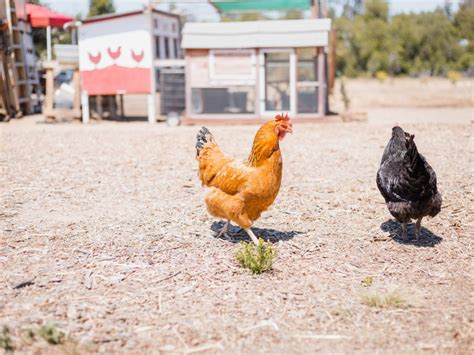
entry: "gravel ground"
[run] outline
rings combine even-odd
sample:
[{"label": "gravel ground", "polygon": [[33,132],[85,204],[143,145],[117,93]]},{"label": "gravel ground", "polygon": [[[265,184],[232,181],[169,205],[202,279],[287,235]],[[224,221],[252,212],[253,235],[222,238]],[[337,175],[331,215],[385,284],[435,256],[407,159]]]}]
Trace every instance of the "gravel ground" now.
[{"label": "gravel ground", "polygon": [[[197,127],[168,128],[162,124],[103,122],[85,127],[78,124],[44,124],[32,117],[0,125],[0,206],[0,325],[10,327],[14,347],[21,352],[53,352],[58,349],[42,340],[25,340],[22,332],[52,321],[69,335],[69,340],[59,348],[65,352],[262,353],[402,353],[409,352],[446,353],[472,353],[474,319],[472,265],[473,198],[472,161],[472,113],[462,111],[463,116],[419,123],[407,123],[402,127],[415,134],[418,147],[436,171],[444,203],[441,213],[432,220],[424,220],[420,242],[401,242],[399,225],[392,221],[375,184],[375,174],[397,111],[378,122],[295,125],[295,133],[283,142],[284,176],[281,191],[274,205],[255,223],[255,233],[274,242],[279,252],[272,271],[255,277],[238,266],[233,258],[239,241],[247,237],[236,227],[232,228],[233,241],[214,238],[214,231],[221,225],[207,214],[203,202],[204,190],[197,179],[194,144]],[[210,127],[225,152],[243,158],[248,153],[257,126]],[[362,302],[367,294],[386,295],[395,292],[403,303],[400,307],[375,308]],[[374,282],[362,282],[369,275]]]}]

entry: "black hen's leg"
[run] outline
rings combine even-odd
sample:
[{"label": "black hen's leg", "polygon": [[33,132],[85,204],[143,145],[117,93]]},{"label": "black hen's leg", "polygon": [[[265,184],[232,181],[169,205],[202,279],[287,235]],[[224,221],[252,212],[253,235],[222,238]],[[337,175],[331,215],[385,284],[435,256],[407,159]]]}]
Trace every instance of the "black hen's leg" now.
[{"label": "black hen's leg", "polygon": [[402,223],[402,239],[404,240],[408,240],[407,233],[407,225],[406,223]]},{"label": "black hen's leg", "polygon": [[415,237],[417,240],[420,234],[421,224],[422,217],[418,219],[415,226]]}]

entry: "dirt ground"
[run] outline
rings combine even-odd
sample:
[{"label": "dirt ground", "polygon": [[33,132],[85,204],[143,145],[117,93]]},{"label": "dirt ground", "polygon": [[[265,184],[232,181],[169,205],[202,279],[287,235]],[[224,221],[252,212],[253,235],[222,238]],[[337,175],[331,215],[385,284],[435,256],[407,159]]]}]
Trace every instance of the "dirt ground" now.
[{"label": "dirt ground", "polygon": [[[251,275],[235,263],[234,256],[239,240],[248,240],[244,232],[233,226],[233,241],[214,238],[215,231],[221,224],[207,214],[203,202],[204,190],[197,179],[194,144],[197,127],[169,128],[162,124],[151,126],[145,122],[103,122],[85,127],[77,123],[43,124],[41,118],[30,117],[0,125],[0,327],[6,325],[11,330],[13,344],[19,352],[38,352],[223,353],[444,353],[464,354],[473,353],[473,249],[472,108],[419,109],[370,109],[368,123],[295,124],[295,133],[283,142],[284,176],[281,191],[274,205],[255,224],[255,233],[274,242],[279,252],[272,271],[258,276]],[[437,217],[423,222],[422,236],[418,242],[401,242],[399,225],[392,221],[375,184],[375,174],[393,123],[402,122],[437,173],[440,191],[443,195],[443,209]],[[257,126],[210,127],[225,152],[242,158],[247,155]],[[65,345],[55,347],[42,340],[26,340],[23,333],[28,329],[35,329],[50,321],[69,335]],[[382,308],[367,305],[364,301],[369,293],[380,297],[396,293],[401,305]]]}]

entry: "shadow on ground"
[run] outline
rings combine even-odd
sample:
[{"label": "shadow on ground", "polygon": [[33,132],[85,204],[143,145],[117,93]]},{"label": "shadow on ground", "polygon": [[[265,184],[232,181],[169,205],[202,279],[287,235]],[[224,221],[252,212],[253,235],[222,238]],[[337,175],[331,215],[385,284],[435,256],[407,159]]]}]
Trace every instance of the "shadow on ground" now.
[{"label": "shadow on ground", "polygon": [[433,247],[441,242],[443,238],[435,234],[428,229],[422,226],[420,232],[419,238],[415,239],[414,235],[415,231],[415,224],[411,223],[407,225],[407,233],[409,240],[402,240],[402,229],[400,223],[390,219],[382,223],[380,227],[382,231],[390,233],[390,237],[395,241],[402,244],[410,244],[419,247]]},{"label": "shadow on ground", "polygon": [[117,122],[147,122],[148,120],[149,119],[145,116],[122,116],[124,117],[118,116],[110,116],[106,118],[103,119],[105,120]]},{"label": "shadow on ground", "polygon": [[[256,236],[261,238],[272,243],[276,243],[280,241],[287,241],[293,238],[297,235],[303,233],[299,231],[279,231],[274,229],[268,228],[262,228],[252,227],[252,230]],[[249,242],[251,240],[247,233],[241,228],[237,226],[230,225],[228,231],[229,239],[224,236],[218,238],[228,241],[232,243],[239,243],[240,241],[244,241]],[[211,225],[211,229],[216,237],[217,239],[217,235],[223,227],[225,223],[224,221],[218,221],[220,222],[215,222]]]}]

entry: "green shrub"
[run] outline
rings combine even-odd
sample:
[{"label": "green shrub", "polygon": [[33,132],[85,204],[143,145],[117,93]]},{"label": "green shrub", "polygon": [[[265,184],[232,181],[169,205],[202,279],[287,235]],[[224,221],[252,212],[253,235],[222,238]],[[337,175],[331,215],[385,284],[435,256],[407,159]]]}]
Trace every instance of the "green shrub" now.
[{"label": "green shrub", "polygon": [[272,269],[273,259],[276,255],[277,251],[269,242],[265,242],[262,238],[259,238],[258,246],[252,243],[241,242],[239,248],[236,253],[236,259],[242,267],[249,269],[253,274],[259,274]]},{"label": "green shrub", "polygon": [[345,83],[345,79],[346,78],[342,77],[340,79],[340,89],[342,98],[344,105],[345,110],[348,111],[350,107],[350,99],[347,92]]},{"label": "green shrub", "polygon": [[381,294],[374,292],[364,295],[361,300],[362,304],[372,307],[381,308],[402,308],[407,307],[407,301],[403,295],[397,290],[395,290],[385,294]]},{"label": "green shrub", "polygon": [[457,71],[456,71],[450,70],[452,71],[448,71],[447,74],[448,79],[453,83],[451,84],[456,84],[457,81],[461,80],[461,74]]},{"label": "green shrub", "polygon": [[368,287],[372,286],[373,282],[374,281],[372,276],[368,276],[364,278],[363,278],[361,282],[364,286]]},{"label": "green shrub", "polygon": [[377,71],[375,75],[376,79],[380,81],[380,82],[384,82],[388,77],[388,74],[384,71]]},{"label": "green shrub", "polygon": [[3,326],[3,328],[0,334],[0,349],[2,349],[6,351],[6,352],[14,350],[12,340],[10,335],[10,331],[8,327],[7,326]]},{"label": "green shrub", "polygon": [[66,340],[66,336],[64,332],[57,328],[54,324],[49,323],[45,325],[44,325],[38,330],[37,335],[44,339],[45,340],[50,344],[54,345],[63,344]]}]

